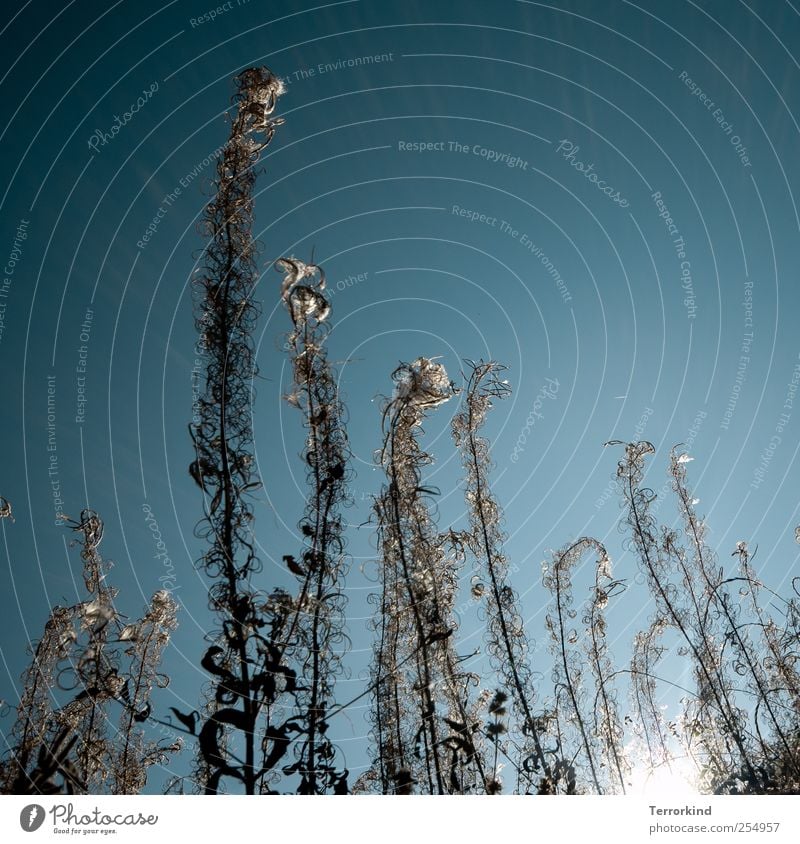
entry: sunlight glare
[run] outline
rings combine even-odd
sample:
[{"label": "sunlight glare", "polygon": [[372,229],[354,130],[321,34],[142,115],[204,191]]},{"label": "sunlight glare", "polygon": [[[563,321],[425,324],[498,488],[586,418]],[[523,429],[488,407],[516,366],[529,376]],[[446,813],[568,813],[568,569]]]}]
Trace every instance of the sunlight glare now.
[{"label": "sunlight glare", "polygon": [[696,772],[691,763],[685,760],[678,759],[671,761],[669,765],[665,764],[654,770],[644,767],[637,767],[631,772],[629,794],[636,796],[658,797],[687,797],[697,795],[698,790],[695,784]]}]

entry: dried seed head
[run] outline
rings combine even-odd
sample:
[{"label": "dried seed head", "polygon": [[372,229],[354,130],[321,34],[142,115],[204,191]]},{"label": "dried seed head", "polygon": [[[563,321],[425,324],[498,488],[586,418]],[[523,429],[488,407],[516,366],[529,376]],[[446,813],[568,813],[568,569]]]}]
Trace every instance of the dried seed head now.
[{"label": "dried seed head", "polygon": [[453,386],[443,365],[436,362],[432,359],[421,357],[412,363],[404,365],[397,371],[396,376],[395,399],[406,400],[410,404],[422,407],[435,407],[449,400],[453,394]]}]

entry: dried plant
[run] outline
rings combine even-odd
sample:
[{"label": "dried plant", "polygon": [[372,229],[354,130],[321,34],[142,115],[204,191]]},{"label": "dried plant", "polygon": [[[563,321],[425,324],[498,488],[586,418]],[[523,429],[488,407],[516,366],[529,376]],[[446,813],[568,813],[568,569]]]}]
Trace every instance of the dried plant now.
[{"label": "dried plant", "polygon": [[[108,568],[98,550],[103,534],[103,523],[94,511],[84,510],[79,521],[64,520],[79,535],[86,598],[72,607],[54,607],[25,674],[17,719],[11,733],[13,749],[0,770],[0,790],[4,793],[137,793],[145,787],[148,767],[166,761],[181,746],[146,739],[142,725],[150,718],[152,687],[166,685],[169,679],[158,671],[162,652],[175,626],[176,605],[167,591],[156,592],[144,618],[127,625],[115,606],[117,590],[107,584]],[[111,706],[121,706],[120,729],[111,734]]]},{"label": "dried plant", "polygon": [[[218,161],[214,195],[204,212],[204,232],[208,238],[204,266],[196,283],[198,298],[196,323],[205,359],[205,390],[198,400],[197,421],[190,427],[196,453],[189,472],[203,492],[205,513],[198,532],[209,544],[201,563],[211,581],[210,606],[219,619],[219,628],[201,663],[212,677],[204,721],[199,731],[198,777],[206,794],[224,790],[223,780],[233,782],[247,794],[270,790],[270,777],[289,744],[291,732],[300,729],[294,723],[273,724],[270,709],[281,694],[292,694],[296,687],[294,674],[281,659],[280,638],[292,603],[283,592],[264,597],[250,581],[259,568],[252,533],[252,507],[248,494],[261,485],[254,472],[252,452],[251,384],[255,370],[252,330],[259,311],[252,296],[258,275],[256,264],[257,246],[252,236],[253,194],[257,163],[280,121],[272,117],[283,84],[265,68],[249,68],[237,76],[236,111],[227,142]],[[259,736],[257,727],[262,716],[267,720]]]},{"label": "dried plant", "polygon": [[[627,444],[624,459],[619,462],[617,473],[621,493],[627,509],[626,521],[631,533],[632,544],[659,612],[670,626],[678,632],[682,640],[681,654],[691,658],[699,692],[686,711],[687,736],[691,744],[699,739],[710,766],[730,771],[732,763],[739,761],[752,768],[741,712],[735,706],[731,697],[728,672],[720,659],[720,643],[703,623],[702,609],[697,592],[696,573],[691,570],[679,552],[675,534],[667,529],[659,530],[651,511],[654,493],[642,485],[645,456],[655,451],[649,442]],[[674,581],[676,567],[682,570],[684,593]]]},{"label": "dried plant", "polygon": [[176,604],[167,590],[161,590],[154,595],[145,615],[138,621],[125,625],[118,635],[118,640],[129,645],[124,653],[130,660],[119,696],[126,704],[120,717],[111,767],[113,794],[137,794],[146,786],[147,770],[153,764],[166,762],[170,754],[181,749],[183,743],[179,740],[166,747],[160,742],[148,741],[140,724],[148,720],[152,712],[151,696],[154,689],[168,686],[169,678],[158,670],[163,652],[175,627]]},{"label": "dried plant", "polygon": [[[684,698],[684,709],[676,728],[687,756],[695,760],[701,772],[701,787],[719,791],[746,791],[754,793],[789,793],[798,781],[796,686],[792,677],[794,644],[765,615],[758,598],[759,585],[751,568],[746,543],[737,544],[741,577],[727,577],[705,542],[705,525],[695,512],[697,501],[688,489],[686,472],[689,456],[673,450],[669,470],[683,533],[664,526],[657,528],[651,509],[654,493],[642,485],[645,456],[655,451],[649,443],[629,443],[617,474],[626,509],[626,521],[635,551],[657,608],[657,623],[652,634],[672,627],[682,643],[678,653],[691,661],[697,690]],[[648,660],[654,652],[651,637],[637,639],[635,684],[652,737],[663,732],[653,713],[650,672]],[[749,595],[753,616],[746,615],[728,587],[741,582],[740,597]],[[662,737],[650,744],[653,766],[667,761]],[[770,657],[763,665],[760,656],[765,648]],[[782,781],[776,780],[776,764],[780,766]],[[752,630],[763,640],[755,643]]]},{"label": "dried plant", "polygon": [[[398,385],[384,412],[384,445],[379,458],[387,473],[387,485],[376,503],[383,588],[374,625],[378,635],[373,668],[375,764],[357,783],[356,791],[463,793],[502,791],[499,759],[502,754],[517,772],[517,790],[536,793],[627,793],[634,767],[651,772],[673,765],[679,751],[697,764],[699,787],[718,792],[793,793],[798,790],[798,737],[800,736],[796,643],[800,614],[795,599],[782,602],[783,623],[778,623],[761,607],[761,586],[750,564],[746,543],[738,543],[739,576],[726,576],[705,541],[705,528],[685,478],[688,456],[673,451],[668,465],[682,530],[657,525],[653,505],[656,495],[643,484],[645,457],[654,451],[649,443],[627,443],[616,474],[624,507],[624,523],[656,609],[648,629],[635,635],[630,668],[616,671],[606,642],[608,601],[621,595],[626,585],[612,576],[609,554],[601,543],[587,536],[567,545],[544,567],[543,585],[552,593],[546,621],[554,659],[552,700],[538,713],[532,712],[536,691],[528,661],[527,635],[503,550],[502,512],[490,490],[490,442],[478,434],[494,401],[509,393],[501,367],[492,362],[471,365],[462,409],[453,419],[453,433],[466,471],[469,531],[449,532],[453,560],[468,552],[477,568],[471,580],[472,597],[486,602],[486,638],[494,680],[500,683],[492,699],[449,694],[450,705],[457,700],[461,732],[470,735],[469,756],[472,772],[481,770],[483,783],[443,777],[443,755],[437,751],[451,740],[440,729],[455,723],[439,716],[448,707],[448,691],[458,688],[452,652],[448,652],[451,624],[441,626],[456,591],[445,542],[434,530],[425,497],[434,492],[422,484],[422,469],[432,461],[419,447],[418,435],[427,408],[443,403],[453,389],[442,369],[426,359],[402,366],[394,373]],[[685,689],[682,716],[668,725],[658,702],[659,669],[667,630],[679,637],[679,656],[690,660],[696,689]],[[578,629],[572,582],[586,552],[593,552],[597,560]],[[631,711],[623,717],[618,698],[619,678],[629,676]],[[752,612],[745,614],[728,590],[739,584],[740,597],[749,597]],[[480,730],[473,729],[481,706],[490,718]],[[488,740],[491,759],[475,734]]]},{"label": "dried plant", "polygon": [[662,616],[656,614],[646,630],[637,632],[634,638],[629,672],[630,676],[630,689],[631,711],[625,718],[625,722],[632,730],[633,740],[629,756],[631,764],[641,766],[647,776],[665,767],[670,770],[674,755],[670,747],[670,731],[657,700],[657,667],[666,649],[660,641],[668,624]]},{"label": "dried plant", "polygon": [[402,364],[393,372],[394,394],[383,410],[384,443],[378,458],[386,473],[386,484],[375,505],[379,536],[381,591],[376,630],[378,637],[372,676],[375,693],[374,728],[376,755],[374,781],[383,793],[467,793],[486,790],[487,782],[482,755],[474,737],[480,725],[469,692],[478,679],[463,669],[451,643],[456,629],[453,607],[457,586],[457,543],[448,551],[446,537],[438,535],[427,499],[436,492],[422,483],[422,471],[432,460],[418,445],[421,427],[427,411],[449,400],[455,391],[442,365],[423,357],[410,364]]},{"label": "dried plant", "polygon": [[325,279],[321,268],[292,258],[283,258],[276,265],[285,272],[281,296],[294,325],[287,339],[293,368],[293,386],[286,400],[303,413],[306,441],[304,457],[310,494],[300,529],[306,545],[299,556],[287,555],[283,559],[298,581],[299,591],[295,615],[288,629],[285,652],[302,680],[296,698],[302,713],[297,720],[302,728],[295,740],[296,763],[286,768],[284,773],[300,775],[299,794],[347,793],[347,772],[336,765],[336,749],[327,734],[328,714],[334,701],[334,679],[340,671],[340,651],[347,641],[344,632],[344,540],[341,508],[346,500],[346,479],[350,455],[334,373],[328,361],[325,346],[330,306],[324,295]]},{"label": "dried plant", "polygon": [[624,729],[620,714],[615,683],[616,674],[606,641],[607,633],[606,611],[610,600],[624,592],[625,584],[612,578],[611,562],[604,548],[598,545],[598,564],[595,568],[595,582],[585,606],[583,621],[585,632],[585,648],[594,682],[593,717],[594,722],[593,731],[599,746],[602,766],[607,771],[608,783],[605,787],[606,793],[626,793],[626,783],[630,775],[631,766],[623,748]]},{"label": "dried plant", "polygon": [[[650,773],[674,766],[679,754],[695,763],[699,789],[718,793],[799,794],[800,785],[800,577],[792,580],[793,597],[782,598],[762,584],[745,540],[735,546],[736,570],[726,572],[711,547],[686,475],[690,456],[673,449],[667,470],[678,517],[672,525],[657,523],[656,494],[645,485],[646,458],[656,451],[649,442],[626,443],[615,473],[623,509],[622,527],[652,603],[648,628],[635,634],[627,668],[616,670],[607,642],[609,602],[624,593],[603,543],[585,536],[563,546],[543,568],[552,668],[533,672],[533,645],[504,548],[503,511],[491,488],[491,442],[482,432],[493,404],[511,392],[499,363],[470,361],[462,403],[451,428],[463,468],[468,525],[440,532],[433,502],[438,491],[423,480],[433,458],[420,445],[427,414],[459,393],[440,362],[422,357],[393,371],[394,393],[383,405],[382,446],[375,457],[386,477],[375,503],[379,578],[370,683],[351,703],[336,705],[336,684],[349,641],[345,629],[346,538],[343,517],[351,458],[336,374],[327,357],[330,309],[322,268],[289,256],[275,263],[284,276],[280,295],[292,322],[287,345],[294,378],[286,399],[302,416],[308,494],[300,526],[302,546],[282,559],[296,581],[296,592],[259,589],[252,495],[261,485],[253,459],[252,384],[256,371],[254,340],[258,246],[252,234],[256,168],[280,121],[272,115],[284,85],[266,68],[248,68],[236,78],[235,110],[201,228],[208,241],[194,287],[195,319],[206,371],[190,431],[195,453],[188,471],[204,495],[199,530],[214,622],[200,664],[209,676],[201,713],[172,710],[184,733],[196,740],[194,789],[206,792],[336,794],[376,792],[388,794],[627,793],[635,768]],[[159,666],[175,624],[176,606],[168,592],[157,592],[140,620],[123,618],[100,550],[104,524],[93,510],[84,510],[77,521],[66,520],[80,542],[86,597],[72,606],[53,608],[26,671],[16,718],[0,768],[0,793],[138,793],[146,787],[149,769],[181,748],[149,737],[154,691],[168,683]],[[342,751],[329,736],[330,719],[366,695],[372,695],[372,764],[351,788]],[[457,652],[459,573],[471,564],[470,593],[482,603],[489,668],[482,677]],[[668,645],[678,641],[677,656],[691,667],[678,715],[668,721],[659,702]],[[623,677],[628,679],[629,712],[621,713],[618,694]],[[0,519],[13,520],[11,504],[0,496]],[[583,578],[587,595],[579,610],[574,593]],[[588,578],[580,564],[591,553],[596,561]],[[185,777],[177,777],[167,790],[183,792]],[[508,765],[517,780],[507,786],[501,771]]]},{"label": "dried plant", "polygon": [[10,518],[12,522],[14,521],[11,504],[6,498],[0,496],[0,518]]},{"label": "dried plant", "polygon": [[[55,720],[57,680],[61,664],[67,657],[75,638],[73,609],[56,606],[51,610],[43,635],[33,651],[31,662],[22,678],[22,692],[17,710],[17,718],[10,734],[11,754],[0,766],[0,793],[55,793],[76,783],[79,787],[77,773],[73,773],[66,757],[72,750],[77,737],[67,743],[68,732],[63,734],[56,745],[57,724]],[[54,780],[59,773],[64,779],[63,786]],[[59,754],[64,763],[60,772],[57,761]],[[66,755],[61,751],[66,743]]]},{"label": "dried plant", "polygon": [[[795,721],[800,718],[800,674],[797,669],[799,655],[796,650],[800,637],[800,616],[797,603],[798,586],[800,579],[796,578],[792,582],[796,597],[787,601],[764,585],[760,580],[752,564],[752,558],[746,542],[739,541],[732,555],[739,559],[740,597],[748,599],[755,620],[754,625],[765,647],[765,656],[760,660],[763,664],[764,681],[776,699],[776,712],[785,714],[781,715],[770,714],[777,727],[781,722],[785,725],[784,729],[791,729],[790,719]],[[783,611],[783,621],[778,621],[764,609],[761,596],[764,591]]]},{"label": "dried plant", "polygon": [[[723,568],[717,568],[714,556],[704,542],[705,526],[695,513],[695,500],[687,487],[686,472],[686,455],[678,455],[673,449],[670,466],[673,489],[676,495],[687,539],[693,552],[693,564],[699,575],[703,592],[703,607],[702,624],[712,630],[716,627],[723,642],[722,659],[732,665],[735,675],[745,682],[745,691],[755,702],[752,721],[759,756],[763,760],[771,755],[771,741],[765,737],[768,730],[781,748],[784,760],[791,766],[796,777],[800,772],[800,757],[790,743],[788,732],[792,725],[786,724],[776,692],[754,646],[749,631],[750,625],[727,586],[736,579],[725,578]],[[747,548],[740,544],[737,550],[748,581]],[[756,594],[751,597],[757,618],[764,618]],[[778,654],[777,664],[786,664]],[[765,632],[764,626],[758,625],[756,629]]]},{"label": "dried plant", "polygon": [[476,561],[476,573],[472,576],[471,589],[474,598],[485,602],[487,621],[487,645],[493,668],[499,677],[504,695],[511,698],[523,738],[521,770],[529,786],[534,786],[532,775],[553,781],[554,775],[543,747],[541,732],[542,719],[535,717],[532,709],[535,691],[528,659],[528,643],[516,593],[508,579],[508,562],[503,553],[504,536],[500,528],[502,511],[491,492],[489,474],[491,467],[490,442],[479,434],[494,400],[505,398],[511,392],[507,380],[498,377],[506,368],[491,361],[470,364],[462,410],[453,418],[452,431],[466,472],[465,493],[471,529],[462,536]]},{"label": "dried plant", "polygon": [[[578,749],[572,759],[580,757],[586,767],[589,780],[596,793],[603,794],[606,790],[601,770],[601,752],[597,746],[597,738],[601,737],[612,749],[612,756],[617,754],[616,714],[605,683],[605,658],[600,642],[604,636],[604,623],[602,619],[602,600],[597,585],[587,621],[603,625],[603,630],[589,631],[590,652],[594,657],[592,663],[599,678],[595,709],[599,704],[600,712],[598,719],[604,725],[597,733],[592,726],[592,719],[587,715],[583,689],[584,659],[576,646],[580,637],[576,625],[577,611],[573,608],[572,571],[586,552],[592,551],[597,555],[596,582],[603,585],[611,579],[610,561],[606,550],[601,543],[589,537],[583,537],[554,553],[552,565],[544,569],[543,582],[553,595],[554,609],[546,615],[546,626],[551,637],[552,649],[556,658],[553,675],[558,746],[563,754],[577,743]],[[618,758],[614,765],[619,767]]]}]

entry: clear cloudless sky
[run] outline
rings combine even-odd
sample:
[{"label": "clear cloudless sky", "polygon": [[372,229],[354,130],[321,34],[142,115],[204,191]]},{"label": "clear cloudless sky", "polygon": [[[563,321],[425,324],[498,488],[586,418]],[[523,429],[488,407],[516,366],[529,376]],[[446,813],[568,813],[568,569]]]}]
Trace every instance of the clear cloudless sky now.
[{"label": "clear cloudless sky", "polygon": [[[280,277],[270,265],[283,254],[315,259],[327,272],[332,308],[329,357],[337,363],[356,469],[348,511],[348,630],[353,644],[336,687],[340,703],[364,690],[371,645],[369,596],[378,582],[370,504],[382,481],[373,456],[380,443],[380,406],[398,362],[438,356],[456,382],[466,357],[505,362],[514,396],[497,405],[486,428],[493,441],[494,493],[504,506],[507,547],[540,673],[549,678],[540,567],[548,553],[584,533],[604,540],[628,589],[612,612],[609,638],[619,663],[650,614],[634,559],[625,549],[612,480],[619,452],[603,442],[646,438],[656,446],[647,481],[657,491],[665,484],[669,449],[680,442],[694,456],[689,475],[722,565],[740,538],[759,548],[754,564],[773,588],[786,594],[796,573],[800,428],[798,308],[800,16],[791,2],[567,0],[267,2],[257,0],[90,3],[30,2],[3,9],[0,144],[0,290],[3,454],[0,493],[13,504],[15,520],[0,524],[0,698],[16,703],[27,644],[39,638],[50,606],[80,598],[80,559],[65,528],[56,525],[55,489],[71,517],[90,505],[106,520],[103,546],[124,613],[137,614],[167,576],[182,609],[164,667],[173,684],[158,697],[158,710],[196,708],[205,679],[198,663],[211,622],[194,528],[202,511],[199,493],[188,474],[195,339],[189,288],[204,243],[195,229],[209,195],[214,153],[226,139],[233,75],[247,66],[264,64],[287,81],[277,112],[285,119],[268,150],[257,186],[255,234],[262,243],[254,414],[257,464],[265,485],[254,503],[263,588],[293,583],[280,558],[297,551],[305,491],[300,416],[281,399],[291,377],[282,346],[290,323],[278,300]],[[431,412],[422,442],[435,458],[425,481],[439,488],[439,525],[465,526],[460,466],[448,432],[457,398]],[[337,717],[335,732],[355,776],[368,764],[367,698]],[[459,605],[461,653],[481,648],[481,613],[466,597]],[[156,521],[170,558],[159,560],[144,507]],[[659,516],[675,519],[668,495]],[[188,752],[172,769],[188,771]]]}]

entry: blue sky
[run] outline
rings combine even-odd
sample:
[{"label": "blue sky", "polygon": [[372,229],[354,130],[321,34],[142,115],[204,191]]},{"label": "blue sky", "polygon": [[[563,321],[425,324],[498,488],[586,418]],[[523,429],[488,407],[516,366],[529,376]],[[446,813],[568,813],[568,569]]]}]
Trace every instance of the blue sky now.
[{"label": "blue sky", "polygon": [[[203,244],[195,228],[208,194],[214,153],[224,142],[232,76],[246,66],[263,63],[288,82],[277,109],[287,122],[277,130],[257,185],[256,232],[263,244],[255,415],[257,461],[266,486],[255,505],[264,587],[290,583],[280,558],[296,551],[304,492],[300,417],[282,398],[290,374],[282,345],[288,322],[271,262],[284,255],[313,256],[326,269],[333,308],[329,355],[337,362],[357,474],[348,515],[350,672],[338,682],[340,702],[362,690],[370,647],[367,623],[376,574],[370,503],[382,480],[372,457],[380,442],[380,405],[398,361],[437,355],[456,379],[465,357],[505,362],[514,392],[491,416],[496,496],[505,506],[507,546],[533,640],[544,641],[541,563],[550,551],[587,532],[607,543],[619,576],[629,580],[610,636],[620,660],[648,616],[634,561],[624,549],[610,483],[618,456],[604,441],[645,437],[657,446],[647,481],[657,490],[665,483],[669,448],[684,442],[695,459],[689,472],[722,564],[741,538],[759,547],[755,567],[784,594],[797,571],[797,455],[800,444],[800,400],[794,405],[800,349],[796,328],[800,216],[797,207],[800,16],[789,2],[456,2],[224,3],[167,3],[26,3],[3,25],[2,218],[0,225],[4,448],[0,493],[12,502],[16,521],[0,525],[0,608],[3,618],[0,698],[15,700],[27,642],[38,638],[51,604],[76,600],[80,561],[55,521],[53,480],[71,516],[89,504],[107,521],[103,546],[126,612],[137,613],[164,576],[143,507],[149,507],[169,551],[182,613],[165,668],[174,678],[161,703],[194,708],[204,679],[197,663],[209,621],[203,579],[194,566],[203,549],[193,533],[202,505],[188,473],[194,336],[188,287]],[[436,460],[427,479],[443,491],[437,506],[442,528],[464,524],[459,461],[448,436],[458,398],[432,412],[423,441]],[[352,771],[365,765],[367,744],[362,701],[336,725]],[[458,647],[465,653],[481,645],[476,607],[466,603]],[[54,423],[48,439],[48,384],[54,384]]]}]

